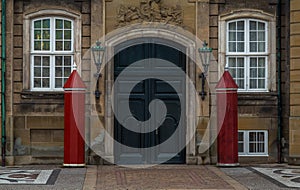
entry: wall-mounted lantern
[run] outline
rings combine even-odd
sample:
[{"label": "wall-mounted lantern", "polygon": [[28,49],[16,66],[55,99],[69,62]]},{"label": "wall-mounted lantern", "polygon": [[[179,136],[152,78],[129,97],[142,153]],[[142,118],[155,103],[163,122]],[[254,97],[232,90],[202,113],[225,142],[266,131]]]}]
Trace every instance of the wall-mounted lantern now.
[{"label": "wall-mounted lantern", "polygon": [[201,95],[201,99],[204,100],[207,93],[205,91],[205,82],[207,75],[208,70],[211,59],[211,56],[212,48],[210,48],[206,45],[209,45],[204,40],[203,47],[198,49],[199,54],[203,68],[203,70],[201,74],[200,73],[199,78],[202,78],[202,89],[200,93],[199,91],[199,95]]},{"label": "wall-mounted lantern", "polygon": [[95,47],[94,45],[91,49],[93,57],[94,64],[96,65],[97,70],[95,74],[93,75],[96,77],[97,81],[96,89],[95,94],[95,96],[98,100],[100,97],[101,93],[99,89],[99,79],[101,76],[100,70],[102,62],[103,62],[105,50],[105,47],[101,46],[101,42],[99,41],[97,41]]}]

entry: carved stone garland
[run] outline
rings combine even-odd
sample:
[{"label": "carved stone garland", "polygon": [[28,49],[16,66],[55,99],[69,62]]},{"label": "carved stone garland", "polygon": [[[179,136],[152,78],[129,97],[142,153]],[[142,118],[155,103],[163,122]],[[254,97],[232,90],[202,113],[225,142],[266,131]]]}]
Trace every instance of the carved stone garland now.
[{"label": "carved stone garland", "polygon": [[183,22],[183,13],[182,8],[178,5],[171,7],[166,6],[161,3],[161,0],[141,0],[140,5],[140,7],[133,6],[129,6],[121,5],[118,10],[117,15],[117,22],[116,27],[122,27],[131,24],[135,23],[150,22],[158,22],[175,25],[181,26]]}]

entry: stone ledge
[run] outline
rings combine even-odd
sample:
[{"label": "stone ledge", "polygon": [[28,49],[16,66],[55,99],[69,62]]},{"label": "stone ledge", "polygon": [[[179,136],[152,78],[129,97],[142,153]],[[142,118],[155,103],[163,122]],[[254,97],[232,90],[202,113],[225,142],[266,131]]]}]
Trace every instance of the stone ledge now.
[{"label": "stone ledge", "polygon": [[23,91],[19,94],[21,94],[21,98],[24,99],[36,99],[34,98],[43,99],[63,99],[64,97],[64,92],[49,92],[33,91]]},{"label": "stone ledge", "polygon": [[[277,93],[273,92],[267,92],[263,93],[238,93],[238,104],[239,106],[243,105],[271,105],[276,106],[277,104]],[[259,101],[259,104],[258,103]]]},{"label": "stone ledge", "polygon": [[288,164],[291,165],[300,165],[300,156],[295,157],[291,156],[288,158]]}]

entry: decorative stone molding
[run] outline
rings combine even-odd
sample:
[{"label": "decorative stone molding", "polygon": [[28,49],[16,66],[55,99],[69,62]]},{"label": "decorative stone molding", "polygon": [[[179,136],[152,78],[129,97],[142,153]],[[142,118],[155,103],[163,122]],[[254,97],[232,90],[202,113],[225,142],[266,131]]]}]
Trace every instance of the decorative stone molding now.
[{"label": "decorative stone molding", "polygon": [[140,5],[139,7],[135,6],[131,6],[121,5],[120,6],[117,12],[117,22],[116,27],[122,27],[131,24],[135,23],[150,22],[157,22],[175,25],[182,26],[183,20],[183,11],[181,7],[182,6],[177,5],[170,7],[163,4],[162,4],[161,0],[142,0],[140,1]]},{"label": "decorative stone molding", "polygon": [[[190,78],[195,84],[195,65],[191,63],[197,58],[195,50],[200,46],[200,42],[195,42],[195,39],[193,35],[180,27],[167,25],[168,24],[150,23],[143,23],[141,24],[135,24],[120,28],[110,33],[105,36],[105,46],[107,47],[105,60],[112,60],[111,64],[107,64],[105,74],[106,72],[105,91],[105,123],[106,131],[104,140],[105,148],[105,159],[113,162],[114,158],[113,156],[114,152],[114,143],[110,137],[114,135],[114,119],[112,107],[112,90],[114,82],[113,76],[113,60],[114,54],[118,51],[116,47],[124,44],[124,48],[137,44],[147,42],[147,39],[160,44],[165,44],[176,49],[179,49],[192,59],[187,59],[186,66]],[[185,115],[187,116],[186,123],[186,139],[192,139],[187,145],[186,149],[187,163],[191,163],[191,158],[196,155],[195,138],[194,132],[196,127],[196,111],[192,105],[195,103],[192,99],[192,95],[188,95],[186,102],[188,106]],[[186,94],[191,94],[192,92],[190,88],[186,89]],[[99,125],[95,124],[95,126],[101,126]]]}]

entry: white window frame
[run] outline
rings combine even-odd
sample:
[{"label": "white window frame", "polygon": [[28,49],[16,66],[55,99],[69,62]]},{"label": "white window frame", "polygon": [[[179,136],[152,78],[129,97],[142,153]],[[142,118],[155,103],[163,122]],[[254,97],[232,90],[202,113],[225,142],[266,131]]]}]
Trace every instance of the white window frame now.
[{"label": "white window frame", "polygon": [[[269,51],[268,43],[268,37],[269,31],[268,22],[264,21],[264,20],[248,18],[243,18],[245,19],[236,19],[228,21],[227,21],[226,25],[227,23],[226,29],[227,27],[226,34],[226,55],[231,55],[236,56],[240,55],[241,56],[267,56]],[[229,37],[229,24],[234,22],[238,22],[239,21],[244,21],[244,40],[245,38],[244,44],[246,44],[244,51],[245,52],[231,52],[227,50],[229,50],[228,43],[227,44]],[[250,37],[249,33],[250,29],[250,21],[265,23],[265,40],[266,38],[265,45],[265,51],[263,52],[250,52]]]},{"label": "white window frame", "polygon": [[[240,88],[239,87],[238,92],[268,92],[267,86],[268,84],[268,56],[255,56],[251,55],[247,56],[243,56],[237,55],[239,56],[231,55],[230,56],[226,56],[226,65],[227,67],[229,62],[228,59],[231,58],[244,58],[245,67],[244,68],[244,87],[246,88]],[[260,58],[258,57],[262,57],[266,59],[265,64],[265,88],[249,88],[250,82],[250,58]]]},{"label": "white window frame", "polygon": [[[244,56],[244,53],[240,53],[236,52],[234,53],[228,52],[227,44],[228,34],[227,27],[228,29],[228,23],[232,21],[245,20],[245,19],[268,23],[267,24],[266,29],[267,43],[266,46],[266,52],[263,56],[267,56],[266,67],[266,84],[265,89],[261,89],[257,90],[255,89],[247,90],[243,90],[239,89],[238,92],[241,93],[258,93],[256,92],[262,93],[273,92],[277,90],[276,79],[276,31],[276,15],[271,14],[264,12],[260,10],[250,9],[239,9],[220,15],[219,17],[218,32],[219,30],[218,37],[218,45],[219,43],[218,52],[218,73],[219,79],[223,75],[227,62],[228,56]],[[250,52],[247,56],[255,56],[258,54]],[[250,31],[245,31],[246,33]]]},{"label": "white window frame", "polygon": [[[238,92],[267,92],[268,90],[267,86],[268,82],[267,83],[268,77],[268,32],[269,34],[268,27],[268,23],[262,20],[245,18],[246,19],[239,19],[231,20],[226,23],[227,27],[226,34],[226,65],[228,68],[228,58],[233,57],[239,58],[238,57],[244,58],[244,88],[240,88],[239,87]],[[264,88],[250,88],[250,58],[254,58],[253,57],[257,58],[258,57],[264,57],[265,59],[265,81]],[[263,52],[250,52],[250,23],[251,21],[264,23],[265,25],[265,51]],[[244,52],[230,52],[229,49],[229,24],[232,23],[236,23],[240,21],[244,21]]]},{"label": "white window frame", "polygon": [[[74,57],[74,21],[70,19],[62,17],[54,16],[46,17],[41,17],[34,19],[31,20],[31,24],[30,37],[31,38],[30,57],[31,62],[30,67],[31,71],[30,80],[30,87],[32,91],[63,91],[63,88],[55,88],[55,56],[71,56],[71,73],[74,68],[73,69]],[[49,56],[50,58],[50,81],[49,88],[38,88],[34,87],[34,56]],[[46,51],[40,50],[34,50],[34,22],[39,20],[43,20],[46,19],[50,19],[50,47],[49,51],[45,50]],[[70,21],[71,23],[71,49],[67,51],[58,51],[54,49],[56,49],[55,42],[56,42],[55,23],[56,19],[60,19],[64,21]]]},{"label": "white window frame", "polygon": [[[244,152],[238,152],[238,155],[241,156],[268,156],[268,131],[266,130],[238,130],[238,133],[243,133],[243,146]],[[250,140],[249,134],[252,132],[263,132],[264,134],[264,152],[257,152],[253,153],[249,151],[249,138]]]},{"label": "white window frame", "polygon": [[23,91],[26,92],[30,91],[37,92],[41,91],[42,92],[46,91],[47,92],[63,92],[60,90],[46,90],[42,91],[42,89],[32,90],[32,86],[31,79],[32,74],[31,63],[32,65],[31,56],[31,45],[32,39],[31,35],[32,25],[32,20],[40,18],[53,17],[62,18],[68,20],[68,19],[73,21],[73,41],[72,45],[73,49],[73,63],[76,63],[77,68],[77,72],[81,75],[82,65],[81,66],[82,61],[81,57],[82,51],[82,26],[81,13],[80,11],[72,10],[68,9],[68,11],[63,8],[59,9],[35,9],[34,11],[30,10],[24,12],[23,21],[23,78],[22,82],[23,86]]}]

